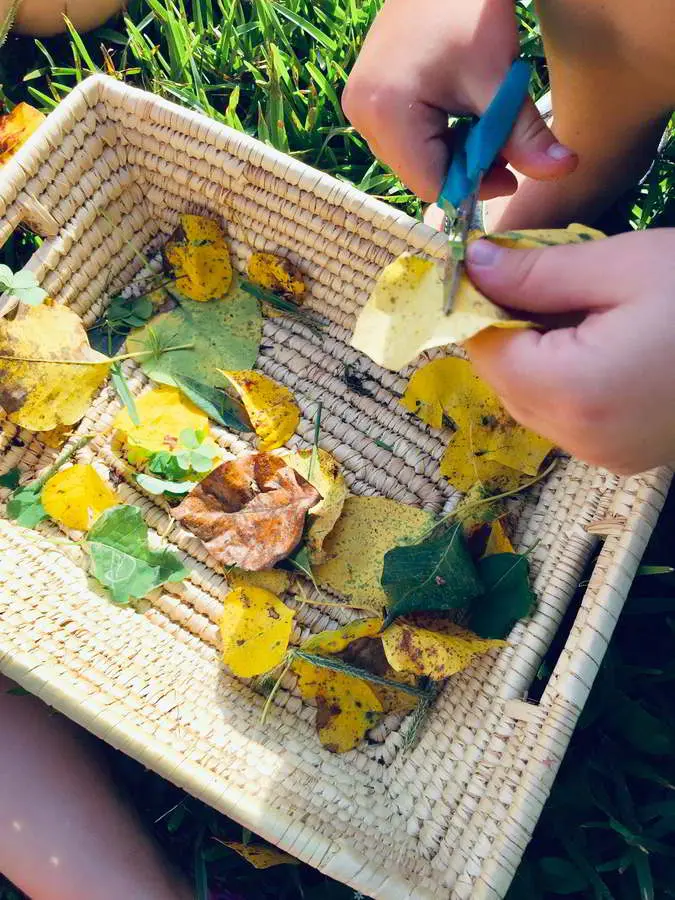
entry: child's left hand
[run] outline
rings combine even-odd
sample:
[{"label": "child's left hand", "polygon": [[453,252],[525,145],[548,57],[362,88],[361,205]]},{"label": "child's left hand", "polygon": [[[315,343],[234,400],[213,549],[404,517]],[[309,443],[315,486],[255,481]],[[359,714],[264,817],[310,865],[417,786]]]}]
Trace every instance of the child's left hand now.
[{"label": "child's left hand", "polygon": [[627,234],[594,242],[532,250],[505,250],[483,240],[470,245],[467,255],[468,272],[478,288],[498,304],[539,317],[551,314],[577,314],[578,324],[544,332],[491,329],[475,338],[466,346],[477,370],[499,393],[508,411],[518,420],[580,458],[622,474],[632,474],[656,466],[675,462],[675,228]]}]

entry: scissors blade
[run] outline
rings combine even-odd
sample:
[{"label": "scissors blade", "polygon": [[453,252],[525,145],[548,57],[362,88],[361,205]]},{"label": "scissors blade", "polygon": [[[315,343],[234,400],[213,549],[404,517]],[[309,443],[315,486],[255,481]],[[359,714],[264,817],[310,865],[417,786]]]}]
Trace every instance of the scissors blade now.
[{"label": "scissors blade", "polygon": [[453,223],[447,216],[444,222],[444,230],[448,235],[448,249],[444,269],[444,299],[443,312],[446,316],[451,313],[464,269],[464,260],[468,237],[475,215],[480,188],[480,179],[477,188],[462,202]]}]

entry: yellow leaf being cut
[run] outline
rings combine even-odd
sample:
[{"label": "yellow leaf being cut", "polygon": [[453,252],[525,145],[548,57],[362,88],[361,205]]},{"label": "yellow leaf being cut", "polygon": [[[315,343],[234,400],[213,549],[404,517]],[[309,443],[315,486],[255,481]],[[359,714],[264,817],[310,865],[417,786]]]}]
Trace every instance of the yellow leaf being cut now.
[{"label": "yellow leaf being cut", "polygon": [[262,588],[252,587],[240,587],[232,591],[226,596],[220,625],[223,660],[235,676],[248,678],[263,674],[273,669],[283,661],[291,635],[294,612],[272,593]]},{"label": "yellow leaf being cut", "polygon": [[155,452],[176,450],[181,432],[186,429],[209,432],[209,421],[207,416],[193,404],[176,388],[162,385],[149,391],[137,398],[135,402],[140,424],[134,425],[126,408],[119,411],[113,422],[116,436],[126,448],[128,456],[133,463],[141,462]]},{"label": "yellow leaf being cut", "polygon": [[474,372],[470,363],[453,356],[430,362],[413,374],[402,399],[402,404],[432,427],[440,428],[445,415],[458,427],[441,461],[441,471],[455,488],[464,493],[478,482],[506,491],[516,488],[525,480],[523,476],[536,476],[544,459],[554,446],[551,442],[518,424],[506,412],[496,394]]},{"label": "yellow leaf being cut", "polygon": [[257,869],[265,869],[280,865],[288,864],[297,865],[299,860],[275,848],[260,844],[245,844],[238,842],[230,842],[222,841],[218,839],[220,843],[229,848],[246,860]]},{"label": "yellow leaf being cut", "polygon": [[64,526],[81,531],[88,531],[99,516],[107,509],[116,505],[119,501],[115,493],[90,464],[75,464],[56,473],[45,483],[40,496],[43,507],[50,517]]},{"label": "yellow leaf being cut", "polygon": [[307,531],[306,543],[314,563],[320,562],[324,559],[323,546],[325,540],[332,530],[341,515],[344,503],[349,494],[345,481],[338,464],[331,454],[324,450],[302,450],[289,454],[285,459],[287,463],[313,485],[318,491],[322,499],[308,513],[313,519]]},{"label": "yellow leaf being cut", "polygon": [[280,448],[294,434],[300,419],[300,412],[290,390],[261,373],[250,370],[221,372],[235,389],[243,404],[252,426],[259,439],[259,448],[262,452]]},{"label": "yellow leaf being cut", "polygon": [[179,292],[192,300],[207,301],[222,297],[228,293],[232,284],[232,267],[230,257],[223,230],[218,222],[201,216],[183,214],[180,219],[180,226],[164,248],[164,257],[174,274]]},{"label": "yellow leaf being cut", "polygon": [[272,569],[256,571],[246,571],[239,569],[228,569],[226,576],[227,582],[230,588],[248,587],[261,588],[277,595],[283,594],[289,588],[292,578],[290,573],[279,569]]},{"label": "yellow leaf being cut", "polygon": [[316,726],[320,741],[330,752],[341,753],[346,752],[356,747],[368,731],[377,724],[383,713],[382,703],[366,681],[350,675],[314,665],[302,659],[295,659],[291,668],[298,676],[298,689],[303,698],[316,700],[317,706]]},{"label": "yellow leaf being cut", "polygon": [[0,403],[13,423],[33,431],[49,431],[74,424],[84,416],[96,392],[107,377],[110,366],[108,358],[90,347],[85,330],[79,317],[64,306],[43,306],[21,306],[13,320],[0,318]]},{"label": "yellow leaf being cut", "polygon": [[9,114],[0,116],[0,165],[6,163],[18,150],[45,119],[44,114],[23,101],[22,103],[17,104]]},{"label": "yellow leaf being cut", "polygon": [[[481,655],[496,647],[506,646],[504,641],[483,639],[468,631],[450,623],[443,623],[443,630],[432,630],[402,621],[388,627],[382,636],[382,640],[387,660],[395,671],[429,677],[435,680],[445,679],[469,667],[476,656]],[[433,627],[440,628],[440,622]]]},{"label": "yellow leaf being cut", "polygon": [[434,523],[435,517],[429,512],[382,497],[348,496],[344,504],[342,514],[324,543],[325,561],[314,568],[314,574],[318,584],[331,589],[349,599],[351,603],[380,612],[389,602],[381,586],[381,580],[384,556],[387,551],[401,543],[417,543]]},{"label": "yellow leaf being cut", "polygon": [[[489,327],[514,328],[528,328],[532,323],[514,319],[503,309],[494,304],[476,289],[466,274],[462,275],[451,314],[444,314],[443,267],[438,262],[404,254],[382,269],[373,292],[358,318],[352,340],[352,346],[367,355],[380,366],[397,371],[409,364],[424,350],[462,343]],[[574,225],[566,229],[542,231],[513,232],[488,237],[496,243],[508,247],[529,247],[580,242],[605,237],[600,232]],[[469,239],[474,240],[485,236],[476,232]]]},{"label": "yellow leaf being cut", "polygon": [[248,260],[247,269],[250,280],[256,284],[266,289],[297,301],[305,293],[305,284],[300,274],[296,268],[289,260],[271,253],[253,253]]}]

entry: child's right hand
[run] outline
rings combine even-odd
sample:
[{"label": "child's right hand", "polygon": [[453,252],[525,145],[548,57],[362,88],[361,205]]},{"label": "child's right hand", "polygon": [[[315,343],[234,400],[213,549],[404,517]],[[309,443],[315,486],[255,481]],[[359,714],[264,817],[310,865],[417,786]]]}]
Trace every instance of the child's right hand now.
[{"label": "child's right hand", "polygon": [[[342,97],[346,115],[367,140],[373,152],[425,201],[436,201],[452,153],[448,138],[448,115],[484,112],[518,51],[517,30],[512,0],[386,0],[368,35]],[[572,151],[558,144],[531,101],[526,102],[502,157],[521,173],[536,179],[553,179],[567,174],[575,168],[578,160]],[[501,161],[483,182],[482,199],[513,193],[517,182]]]}]

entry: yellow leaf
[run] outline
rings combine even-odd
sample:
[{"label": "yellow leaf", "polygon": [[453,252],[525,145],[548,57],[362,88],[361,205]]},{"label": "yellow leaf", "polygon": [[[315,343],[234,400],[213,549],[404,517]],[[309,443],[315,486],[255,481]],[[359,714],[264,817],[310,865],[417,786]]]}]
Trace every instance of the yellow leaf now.
[{"label": "yellow leaf", "polygon": [[253,253],[248,260],[247,269],[250,280],[259,286],[297,301],[305,293],[305,284],[299,272],[288,259],[269,253]]},{"label": "yellow leaf", "polygon": [[[506,641],[482,639],[471,632],[451,623],[443,623],[443,630],[432,630],[402,621],[388,627],[381,637],[388,662],[395,671],[430,677],[435,680],[442,680],[455,674],[470,666],[476,656],[481,655],[496,647],[505,646]],[[434,626],[440,629],[440,622]]]},{"label": "yellow leaf", "polygon": [[178,291],[192,300],[205,301],[223,297],[229,291],[232,284],[232,267],[230,257],[223,230],[218,222],[201,216],[183,214],[180,219],[180,226],[164,248],[164,256],[176,279]]},{"label": "yellow leaf", "polygon": [[489,484],[502,490],[511,490],[524,482],[523,475],[532,476],[537,474],[542,462],[555,445],[516,423],[503,408],[496,394],[474,372],[469,362],[455,357],[447,357],[424,365],[411,378],[401,402],[409,410],[433,427],[440,427],[445,415],[458,427],[442,459],[440,470],[459,491],[466,492],[477,482]]},{"label": "yellow leaf", "polygon": [[0,116],[0,165],[6,163],[19,149],[45,119],[44,114],[23,101],[18,104],[9,114]]},{"label": "yellow leaf", "polygon": [[325,539],[330,533],[341,515],[344,503],[349,494],[345,481],[338,464],[331,454],[324,450],[302,450],[289,454],[285,459],[287,463],[313,485],[318,491],[322,498],[309,512],[313,520],[307,531],[306,542],[314,563],[322,561],[324,557],[322,550]]},{"label": "yellow leaf", "polygon": [[302,650],[321,655],[339,653],[347,648],[353,641],[364,638],[372,638],[378,636],[383,624],[383,617],[373,617],[352,622],[338,629],[324,631],[313,635],[302,644]]},{"label": "yellow leaf", "polygon": [[[351,345],[367,355],[380,366],[397,371],[409,364],[424,350],[461,343],[489,327],[514,328],[528,328],[532,323],[514,319],[503,309],[495,305],[477,290],[466,274],[462,275],[451,314],[443,313],[444,300],[443,267],[438,262],[404,254],[382,269],[373,292],[358,317]],[[489,237],[494,243],[510,247],[527,247],[580,242],[605,236],[599,232],[579,226],[571,226],[567,229],[552,231],[509,232],[506,236],[496,235]],[[485,236],[477,232],[470,235],[470,241]]]},{"label": "yellow leaf", "polygon": [[149,391],[137,398],[135,402],[140,424],[134,425],[126,409],[120,410],[113,422],[117,438],[126,448],[131,457],[130,461],[137,463],[145,460],[153,453],[163,451],[171,452],[178,447],[180,434],[185,429],[209,432],[209,418],[185,397],[177,388],[162,385]]},{"label": "yellow leaf", "polygon": [[484,554],[486,556],[504,553],[515,553],[514,548],[500,520],[497,520],[492,523]]},{"label": "yellow leaf", "polygon": [[40,437],[44,444],[52,449],[61,449],[67,441],[73,432],[72,426],[60,426],[49,431],[41,433]]},{"label": "yellow leaf", "polygon": [[291,635],[294,612],[272,593],[262,588],[252,587],[240,587],[232,591],[225,597],[223,613],[220,624],[223,660],[235,676],[248,678],[263,674],[273,669],[283,661]]},{"label": "yellow leaf", "polygon": [[348,496],[344,504],[342,514],[324,543],[325,561],[314,568],[314,574],[318,584],[331,589],[364,608],[380,611],[387,605],[388,599],[380,584],[385,553],[397,544],[418,542],[436,520],[432,513],[385,498],[377,497]]},{"label": "yellow leaf", "polygon": [[13,320],[0,318],[0,404],[8,413],[10,421],[32,431],[49,431],[76,423],[84,416],[95,394],[107,377],[110,365],[108,358],[92,349],[81,321],[75,313],[63,306],[28,306],[22,305]]},{"label": "yellow leaf", "polygon": [[280,865],[287,864],[297,865],[299,860],[275,848],[260,844],[245,844],[238,842],[228,842],[217,839],[221,843],[232,850],[247,861],[257,869],[265,869]]},{"label": "yellow leaf", "polygon": [[261,373],[250,370],[236,371],[220,371],[232,385],[243,404],[252,426],[259,438],[259,450],[268,451],[281,447],[294,434],[300,419],[300,412],[289,389]]},{"label": "yellow leaf", "polygon": [[45,510],[50,517],[64,526],[81,531],[88,531],[100,515],[107,509],[116,505],[119,501],[115,493],[90,464],[75,464],[56,473],[46,482],[42,490],[40,499]]},{"label": "yellow leaf", "polygon": [[262,588],[274,594],[279,595],[283,593],[289,588],[292,579],[290,573],[283,570],[273,569],[257,571],[246,571],[239,569],[228,569],[226,576],[227,582],[231,589],[242,587],[249,587]]},{"label": "yellow leaf", "polygon": [[291,668],[298,676],[298,690],[304,699],[314,699],[317,703],[316,725],[320,741],[330,752],[343,753],[353,749],[361,742],[367,731],[377,724],[383,712],[382,704],[368,683],[354,676],[317,666],[303,659],[295,659]]}]

